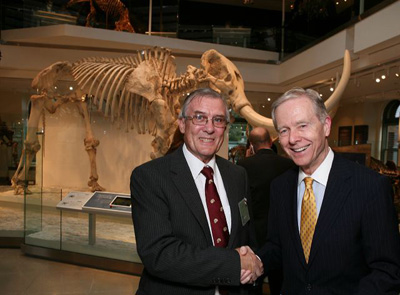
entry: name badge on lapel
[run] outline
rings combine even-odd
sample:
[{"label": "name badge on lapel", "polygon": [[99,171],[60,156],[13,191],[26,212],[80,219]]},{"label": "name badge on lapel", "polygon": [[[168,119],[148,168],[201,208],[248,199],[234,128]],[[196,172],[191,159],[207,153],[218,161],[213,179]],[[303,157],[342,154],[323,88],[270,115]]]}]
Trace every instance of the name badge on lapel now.
[{"label": "name badge on lapel", "polygon": [[245,198],[239,202],[239,209],[242,223],[243,227],[250,219],[249,211],[247,201],[247,199]]}]

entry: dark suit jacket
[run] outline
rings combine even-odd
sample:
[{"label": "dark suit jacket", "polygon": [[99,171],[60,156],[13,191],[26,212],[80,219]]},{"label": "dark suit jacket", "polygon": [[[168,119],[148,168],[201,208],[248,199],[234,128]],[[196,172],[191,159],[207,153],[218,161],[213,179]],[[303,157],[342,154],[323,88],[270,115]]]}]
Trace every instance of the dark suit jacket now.
[{"label": "dark suit jacket", "polygon": [[339,155],[335,154],[313,240],[308,264],[306,264],[301,244],[297,220],[297,187],[298,169],[291,169],[273,181],[271,188],[271,200],[268,236],[268,241],[258,253],[262,260],[266,269],[283,266],[284,279],[282,295],[321,294],[359,295],[400,294],[400,243],[399,230],[393,203],[393,194],[389,179],[363,166],[353,163]]},{"label": "dark suit jacket", "polygon": [[247,294],[246,287],[240,287],[240,258],[234,248],[251,243],[249,235],[250,231],[250,221],[242,226],[238,204],[244,198],[248,198],[247,181],[245,170],[217,156],[216,161],[223,179],[231,210],[232,224],[229,242],[227,249],[214,247],[202,203],[181,147],[178,150],[164,157],[156,159],[138,167],[132,173],[131,184],[132,213],[138,252],[144,265],[144,269],[137,294],[158,295],[166,294],[175,295],[200,295],[204,294],[213,295],[217,285],[229,287],[235,286],[229,294]]},{"label": "dark suit jacket", "polygon": [[258,245],[265,245],[267,234],[268,215],[270,200],[270,185],[272,180],[290,168],[295,166],[294,162],[290,159],[279,156],[272,149],[259,149],[255,155],[246,158],[238,162],[237,164],[245,168],[248,176],[251,195],[251,207],[253,212],[254,226],[256,234],[256,238]]}]

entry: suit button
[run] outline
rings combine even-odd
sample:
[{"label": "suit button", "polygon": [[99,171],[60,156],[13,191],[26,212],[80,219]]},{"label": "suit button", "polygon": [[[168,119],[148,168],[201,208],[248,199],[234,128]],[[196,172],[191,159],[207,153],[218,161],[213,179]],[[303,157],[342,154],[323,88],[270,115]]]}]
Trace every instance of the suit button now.
[{"label": "suit button", "polygon": [[312,288],[311,284],[307,284],[307,287],[306,287],[309,292],[310,290],[311,292]]}]

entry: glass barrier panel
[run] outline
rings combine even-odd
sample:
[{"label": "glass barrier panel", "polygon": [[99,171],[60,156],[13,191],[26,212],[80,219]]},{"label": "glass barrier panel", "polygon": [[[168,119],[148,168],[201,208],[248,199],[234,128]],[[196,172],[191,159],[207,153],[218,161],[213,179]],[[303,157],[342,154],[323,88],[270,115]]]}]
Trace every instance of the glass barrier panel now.
[{"label": "glass barrier panel", "polygon": [[103,257],[140,263],[140,259],[136,250],[136,244],[131,216],[122,217],[116,216],[108,216],[108,215],[74,211],[62,210],[62,250]]},{"label": "glass barrier panel", "polygon": [[[12,187],[11,182],[17,170],[21,156],[23,147],[24,129],[24,114],[23,109],[24,101],[23,96],[19,93],[14,92],[7,88],[7,85],[12,85],[10,80],[16,80],[3,78],[0,81],[1,96],[0,94],[0,222],[0,237],[24,238],[24,200],[23,191],[16,193]],[[22,85],[22,92],[24,88]]]},{"label": "glass barrier panel", "polygon": [[32,246],[36,246],[54,249],[61,249],[61,213],[55,208],[61,199],[62,194],[61,190],[51,189],[42,189],[37,186],[30,188],[30,193],[25,195],[25,243]]},{"label": "glass barrier panel", "polygon": [[[8,120],[8,116],[3,113],[0,116],[1,125],[0,148],[0,212],[0,237],[13,237],[24,238],[24,198],[23,194],[14,194],[14,190],[11,184],[11,180],[17,168],[22,144],[23,132],[23,128],[19,125],[13,123]],[[1,121],[3,117],[5,121]]]},{"label": "glass barrier panel", "polygon": [[[61,223],[60,212],[56,210],[56,206],[61,199],[62,191],[56,188],[43,188],[43,174],[44,138],[45,134],[43,126],[40,124],[39,128],[35,127],[31,127],[27,128],[27,134],[25,142],[24,167],[25,167],[25,188],[24,192],[25,214],[25,243],[28,245],[56,249],[60,249],[60,237]],[[40,147],[40,148],[36,153],[35,151]]]}]

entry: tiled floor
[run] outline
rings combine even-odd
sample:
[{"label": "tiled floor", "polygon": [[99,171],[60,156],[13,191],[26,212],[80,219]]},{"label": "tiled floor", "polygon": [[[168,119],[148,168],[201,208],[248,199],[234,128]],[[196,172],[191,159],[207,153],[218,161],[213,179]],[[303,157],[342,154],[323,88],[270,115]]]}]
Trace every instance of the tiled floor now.
[{"label": "tiled floor", "polygon": [[116,295],[134,295],[137,288],[140,278],[136,276],[123,274],[68,264],[37,258],[26,256],[22,254],[20,249],[8,249],[0,248],[0,294],[5,295]]}]

